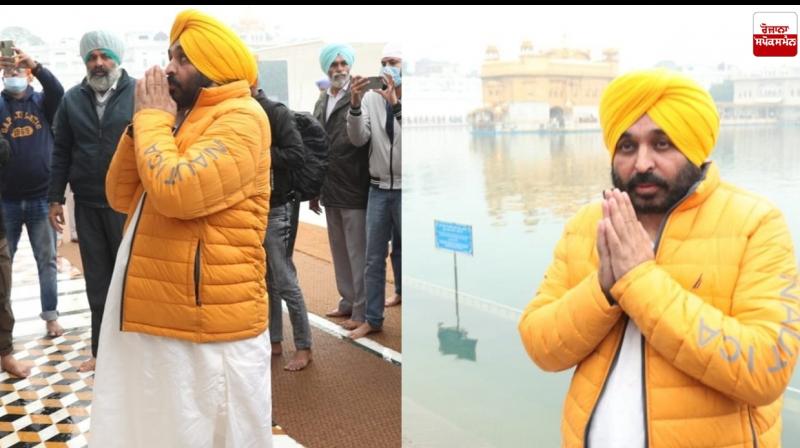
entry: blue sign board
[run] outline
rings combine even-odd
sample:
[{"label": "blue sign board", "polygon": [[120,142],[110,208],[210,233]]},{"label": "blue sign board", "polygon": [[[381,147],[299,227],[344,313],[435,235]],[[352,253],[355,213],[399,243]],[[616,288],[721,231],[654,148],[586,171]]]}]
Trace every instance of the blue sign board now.
[{"label": "blue sign board", "polygon": [[473,255],[473,250],[472,227],[469,225],[465,225],[440,221],[434,221],[435,227],[435,240],[436,248],[450,250]]}]

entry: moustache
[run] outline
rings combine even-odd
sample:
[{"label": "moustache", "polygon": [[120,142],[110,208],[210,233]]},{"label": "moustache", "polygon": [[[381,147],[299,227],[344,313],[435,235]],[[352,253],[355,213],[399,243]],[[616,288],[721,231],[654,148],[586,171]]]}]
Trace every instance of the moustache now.
[{"label": "moustache", "polygon": [[626,186],[626,190],[631,191],[635,189],[638,185],[645,184],[650,184],[655,185],[664,189],[669,189],[669,184],[663,179],[650,172],[646,172],[644,173],[638,173],[631,178],[628,182]]},{"label": "moustache", "polygon": [[101,68],[97,68],[93,70],[92,69],[91,74],[94,76],[107,76],[109,73],[109,71],[105,69]]},{"label": "moustache", "polygon": [[174,76],[167,76],[167,81],[169,86],[178,88],[181,86],[180,85],[176,79],[175,80]]}]

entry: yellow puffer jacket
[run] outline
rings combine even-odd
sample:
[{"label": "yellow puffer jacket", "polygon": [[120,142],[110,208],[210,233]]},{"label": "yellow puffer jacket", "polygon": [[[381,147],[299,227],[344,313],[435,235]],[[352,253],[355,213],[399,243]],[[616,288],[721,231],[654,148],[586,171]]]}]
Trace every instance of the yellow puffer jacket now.
[{"label": "yellow puffer jacket", "polygon": [[123,331],[132,331],[199,342],[239,340],[256,336],[265,330],[268,314],[265,280],[265,254],[262,244],[265,235],[269,208],[270,132],[267,116],[251,95],[246,80],[202,90],[193,108],[173,137],[175,117],[163,111],[148,108],[135,114],[133,121],[133,139],[125,133],[119,143],[106,179],[106,188],[109,204],[116,210],[132,216],[143,193],[145,197],[140,218],[136,225],[131,254],[125,277],[121,325]]},{"label": "yellow puffer jacket", "polygon": [[539,290],[520,318],[519,329],[526,350],[537,365],[546,371],[560,371],[576,366],[562,413],[562,446],[586,447],[589,423],[621,344],[627,316],[634,321],[643,334],[646,437],[649,447],[780,447],[782,395],[792,375],[800,343],[800,295],[791,237],[781,213],[763,199],[721,181],[715,165],[709,164],[703,181],[668,215],[657,242],[655,261],[643,263],[619,279],[610,292],[620,305],[610,306],[599,286],[596,230],[602,215],[600,204],[587,205],[568,224]]}]

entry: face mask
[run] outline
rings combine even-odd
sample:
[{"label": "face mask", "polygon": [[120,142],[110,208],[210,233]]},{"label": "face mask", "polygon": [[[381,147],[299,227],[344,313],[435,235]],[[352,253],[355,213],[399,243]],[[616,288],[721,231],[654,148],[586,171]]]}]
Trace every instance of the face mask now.
[{"label": "face mask", "polygon": [[400,68],[392,66],[386,66],[382,68],[381,73],[389,75],[392,77],[395,87],[399,87],[401,84],[401,72]]},{"label": "face mask", "polygon": [[14,94],[22,92],[27,88],[28,84],[27,78],[23,77],[11,77],[7,78],[3,78],[6,92],[7,91]]}]

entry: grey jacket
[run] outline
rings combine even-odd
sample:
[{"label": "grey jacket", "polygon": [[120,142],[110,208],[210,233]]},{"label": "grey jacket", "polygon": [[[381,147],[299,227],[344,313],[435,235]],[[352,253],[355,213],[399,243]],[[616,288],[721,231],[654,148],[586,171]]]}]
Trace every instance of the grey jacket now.
[{"label": "grey jacket", "polygon": [[382,189],[401,189],[401,147],[402,137],[400,112],[398,107],[394,115],[394,140],[390,142],[386,127],[387,112],[386,107],[386,102],[381,95],[373,91],[369,91],[363,96],[360,115],[347,114],[347,134],[351,142],[356,146],[361,146],[370,142],[369,170],[371,183]]}]

